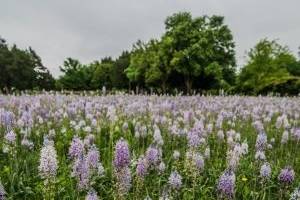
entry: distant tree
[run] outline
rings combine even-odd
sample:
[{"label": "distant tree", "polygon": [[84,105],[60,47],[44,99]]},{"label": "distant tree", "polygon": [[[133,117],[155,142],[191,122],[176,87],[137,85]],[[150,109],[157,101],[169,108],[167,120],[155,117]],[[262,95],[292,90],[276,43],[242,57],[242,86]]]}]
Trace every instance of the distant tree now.
[{"label": "distant tree", "polygon": [[168,17],[165,22],[166,28],[165,36],[171,41],[171,47],[169,50],[172,54],[171,64],[177,72],[183,75],[187,92],[190,93],[194,82],[201,81],[200,87],[205,88],[210,88],[204,84],[206,84],[205,77],[205,69],[209,66],[217,66],[221,68],[223,80],[229,83],[233,82],[235,74],[235,55],[233,38],[230,30],[224,23],[224,18],[220,16],[215,16],[209,17],[207,16],[192,18],[191,14],[187,12],[180,12]]},{"label": "distant tree", "polygon": [[146,70],[148,67],[149,63],[147,62],[146,45],[146,44],[139,40],[136,44],[133,45],[133,49],[131,53],[130,62],[129,66],[124,71],[132,86],[132,84],[136,86],[137,88],[142,87],[144,87],[145,83],[145,74]]},{"label": "distant tree", "polygon": [[111,83],[113,88],[120,89],[128,89],[129,85],[129,80],[126,75],[124,71],[129,66],[130,62],[130,53],[127,51],[123,51],[121,55],[115,60],[112,66],[111,72]]},{"label": "distant tree", "polygon": [[2,91],[8,92],[12,89],[24,90],[27,89],[45,89],[49,90],[54,88],[54,79],[47,68],[43,65],[41,59],[33,49],[31,48],[24,50],[20,49],[15,45],[9,47],[4,39],[0,37],[0,87]]},{"label": "distant tree", "polygon": [[63,75],[59,77],[58,84],[59,87],[64,89],[81,90],[92,89],[91,84],[91,83],[93,72],[89,67],[82,64],[77,60],[72,58],[67,58],[64,62],[63,66],[60,67],[60,70],[64,73]]},{"label": "distant tree", "polygon": [[256,94],[263,92],[270,91],[279,92],[275,89],[281,87],[285,84],[290,84],[294,81],[298,82],[298,77],[292,75],[296,75],[294,71],[294,67],[297,63],[296,59],[291,53],[288,48],[279,44],[275,41],[270,41],[266,39],[262,39],[253,49],[251,49],[248,54],[248,61],[244,68],[242,69],[238,79],[238,87],[242,92]]},{"label": "distant tree", "polygon": [[162,89],[163,93],[165,93],[167,89],[167,86],[170,75],[172,71],[172,67],[170,63],[172,58],[172,55],[169,48],[171,48],[169,38],[165,37],[163,37],[161,41],[155,40],[150,40],[148,44],[147,43],[146,54],[147,62],[149,63],[145,75],[145,81],[148,86],[154,85],[154,86],[163,88]]},{"label": "distant tree", "polygon": [[36,73],[36,81],[35,86],[40,89],[45,89],[47,90],[54,89],[55,85],[55,80],[48,69],[42,64],[42,60],[41,59],[34,50],[30,47],[29,50],[30,55],[32,60],[32,64]]},{"label": "distant tree", "polygon": [[107,62],[101,63],[96,61],[96,62],[93,63],[95,71],[94,71],[92,79],[92,84],[93,88],[97,89],[101,89],[104,85],[107,89],[112,89],[111,75],[112,65],[113,67],[113,62]]},{"label": "distant tree", "polygon": [[8,88],[11,87],[10,78],[11,75],[9,71],[10,64],[12,63],[12,55],[4,39],[0,37],[0,87],[3,92],[7,92]]},{"label": "distant tree", "polygon": [[15,88],[21,90],[29,89],[33,89],[35,87],[35,83],[37,75],[30,53],[26,50],[22,50],[16,47],[18,46],[14,45],[13,46],[10,50],[11,54],[9,59],[10,61],[6,67],[7,71],[6,78],[7,82],[5,87],[10,88],[8,89]]}]

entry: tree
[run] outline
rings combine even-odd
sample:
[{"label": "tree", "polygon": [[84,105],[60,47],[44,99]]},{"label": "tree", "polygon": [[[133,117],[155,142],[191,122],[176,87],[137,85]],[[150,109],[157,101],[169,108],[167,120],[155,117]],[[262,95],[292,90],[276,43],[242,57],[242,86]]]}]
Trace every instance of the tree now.
[{"label": "tree", "polygon": [[[205,76],[205,68],[209,66],[213,63],[217,63],[221,68],[223,79],[231,83],[234,78],[235,55],[233,38],[231,32],[227,26],[223,24],[224,22],[224,18],[220,16],[215,16],[209,17],[207,16],[192,18],[191,14],[187,12],[180,12],[168,17],[165,22],[166,28],[165,37],[168,37],[172,44],[170,50],[172,53],[171,65],[175,68],[176,71],[183,75],[187,92],[191,92],[193,82],[204,80]],[[205,86],[205,82],[202,81],[200,87],[205,88],[209,88],[209,86]]]},{"label": "tree", "polygon": [[0,37],[0,87],[4,92],[8,92],[12,89],[24,90],[27,89],[54,89],[54,79],[47,68],[43,65],[41,59],[33,49],[31,48],[23,50],[14,45],[11,48],[7,45],[5,40]]},{"label": "tree", "polygon": [[282,46],[275,41],[270,41],[266,39],[262,39],[253,49],[251,49],[248,54],[248,62],[241,71],[239,75],[238,82],[238,87],[240,91],[253,94],[256,94],[272,90],[275,92],[279,92],[274,90],[280,86],[282,89],[284,84],[290,84],[294,81],[298,81],[298,78],[293,75],[291,66],[295,65],[297,61],[286,46]]},{"label": "tree", "polygon": [[10,51],[4,39],[0,37],[0,88],[5,92],[10,87],[11,87],[10,81],[10,77],[11,75],[9,71],[9,66],[11,62],[12,64],[12,56]]},{"label": "tree", "polygon": [[55,81],[49,70],[42,64],[42,60],[41,59],[34,50],[30,47],[29,48],[29,52],[32,60],[32,64],[36,73],[36,81],[35,86],[39,88],[40,89],[45,89],[47,90],[54,89],[55,83]]},{"label": "tree", "polygon": [[92,80],[91,84],[92,83],[93,88],[98,89],[102,88],[104,86],[108,89],[112,89],[111,75],[111,71],[113,64],[113,62],[107,62],[101,63],[97,61],[96,61],[91,65],[93,65],[95,70],[93,74]]},{"label": "tree", "polygon": [[129,80],[126,75],[124,71],[129,66],[130,62],[130,53],[127,51],[123,51],[121,55],[114,61],[111,71],[111,83],[114,88],[119,89],[123,89],[128,88],[129,84]]},{"label": "tree", "polygon": [[161,41],[155,40],[150,40],[150,41],[147,46],[146,52],[147,56],[146,57],[149,64],[149,66],[146,70],[145,79],[146,84],[149,85],[160,86],[162,89],[163,93],[166,93],[167,87],[167,83],[169,79],[172,69],[171,63],[172,55],[169,50],[170,50],[171,46],[170,45],[171,43],[168,37],[162,37]]},{"label": "tree", "polygon": [[64,62],[63,66],[60,67],[60,70],[65,74],[59,77],[58,84],[60,88],[65,89],[79,90],[92,89],[91,84],[92,77],[93,73],[93,69],[88,66],[82,65],[78,60],[71,58],[67,58]]},{"label": "tree", "polygon": [[133,45],[133,49],[131,53],[130,62],[129,66],[124,71],[131,84],[135,84],[137,88],[142,87],[145,85],[145,72],[148,66],[147,60],[146,50],[146,44],[139,40],[136,44]]}]

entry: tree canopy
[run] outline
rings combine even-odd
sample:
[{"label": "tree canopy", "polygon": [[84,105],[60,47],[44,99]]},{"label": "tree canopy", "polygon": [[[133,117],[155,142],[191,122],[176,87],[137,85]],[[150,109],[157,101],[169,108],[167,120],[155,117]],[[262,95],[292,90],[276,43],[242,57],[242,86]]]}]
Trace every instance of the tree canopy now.
[{"label": "tree canopy", "polygon": [[0,38],[0,87],[5,93],[13,89],[23,90],[30,89],[53,89],[55,81],[49,71],[42,63],[41,59],[32,48],[29,48],[24,50],[20,49],[14,44],[11,48],[4,39]]},{"label": "tree canopy", "polygon": [[257,94],[264,93],[270,91],[282,93],[292,93],[296,94],[300,92],[299,72],[300,68],[299,61],[294,57],[286,46],[282,46],[275,41],[270,41],[266,39],[262,39],[253,49],[251,49],[248,54],[248,61],[244,68],[242,69],[238,79],[238,87],[240,91],[247,93],[253,94]]}]

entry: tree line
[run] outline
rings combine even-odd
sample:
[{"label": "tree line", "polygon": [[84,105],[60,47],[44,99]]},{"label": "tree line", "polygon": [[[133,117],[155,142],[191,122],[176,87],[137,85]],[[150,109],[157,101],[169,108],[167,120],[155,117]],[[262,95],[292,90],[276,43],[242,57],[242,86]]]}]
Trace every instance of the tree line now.
[{"label": "tree line", "polygon": [[20,90],[25,89],[35,89],[96,90],[104,87],[108,90],[121,90],[152,91],[160,93],[172,93],[176,91],[184,91],[189,94],[193,91],[215,93],[221,89],[229,93],[251,94],[252,95],[274,93],[297,95],[300,91],[300,60],[296,58],[286,46],[282,46],[275,40],[262,39],[248,52],[246,64],[239,70],[236,65],[235,52],[235,45],[232,33],[228,26],[224,23],[224,16],[206,16],[194,17],[188,12],[180,12],[167,17],[165,21],[165,30],[160,38],[151,39],[146,42],[138,40],[130,51],[123,51],[118,58],[105,57],[100,60],[85,64],[74,58],[67,58],[60,68],[62,74],[58,79],[54,80],[50,73],[43,65],[39,56],[30,48],[26,50],[20,50],[15,45],[9,48],[3,39],[0,48],[0,87],[9,89],[13,87]]}]

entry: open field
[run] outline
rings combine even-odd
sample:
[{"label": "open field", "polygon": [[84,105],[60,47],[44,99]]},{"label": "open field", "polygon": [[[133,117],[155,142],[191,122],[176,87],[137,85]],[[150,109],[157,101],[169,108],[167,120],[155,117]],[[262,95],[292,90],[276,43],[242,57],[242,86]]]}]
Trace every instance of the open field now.
[{"label": "open field", "polygon": [[300,182],[300,97],[283,97],[197,96],[155,96],[127,95],[89,96],[53,94],[42,95],[0,96],[0,178],[3,188],[0,184],[0,199],[144,199],[290,199],[292,195],[300,197],[300,189],[297,193]]}]

